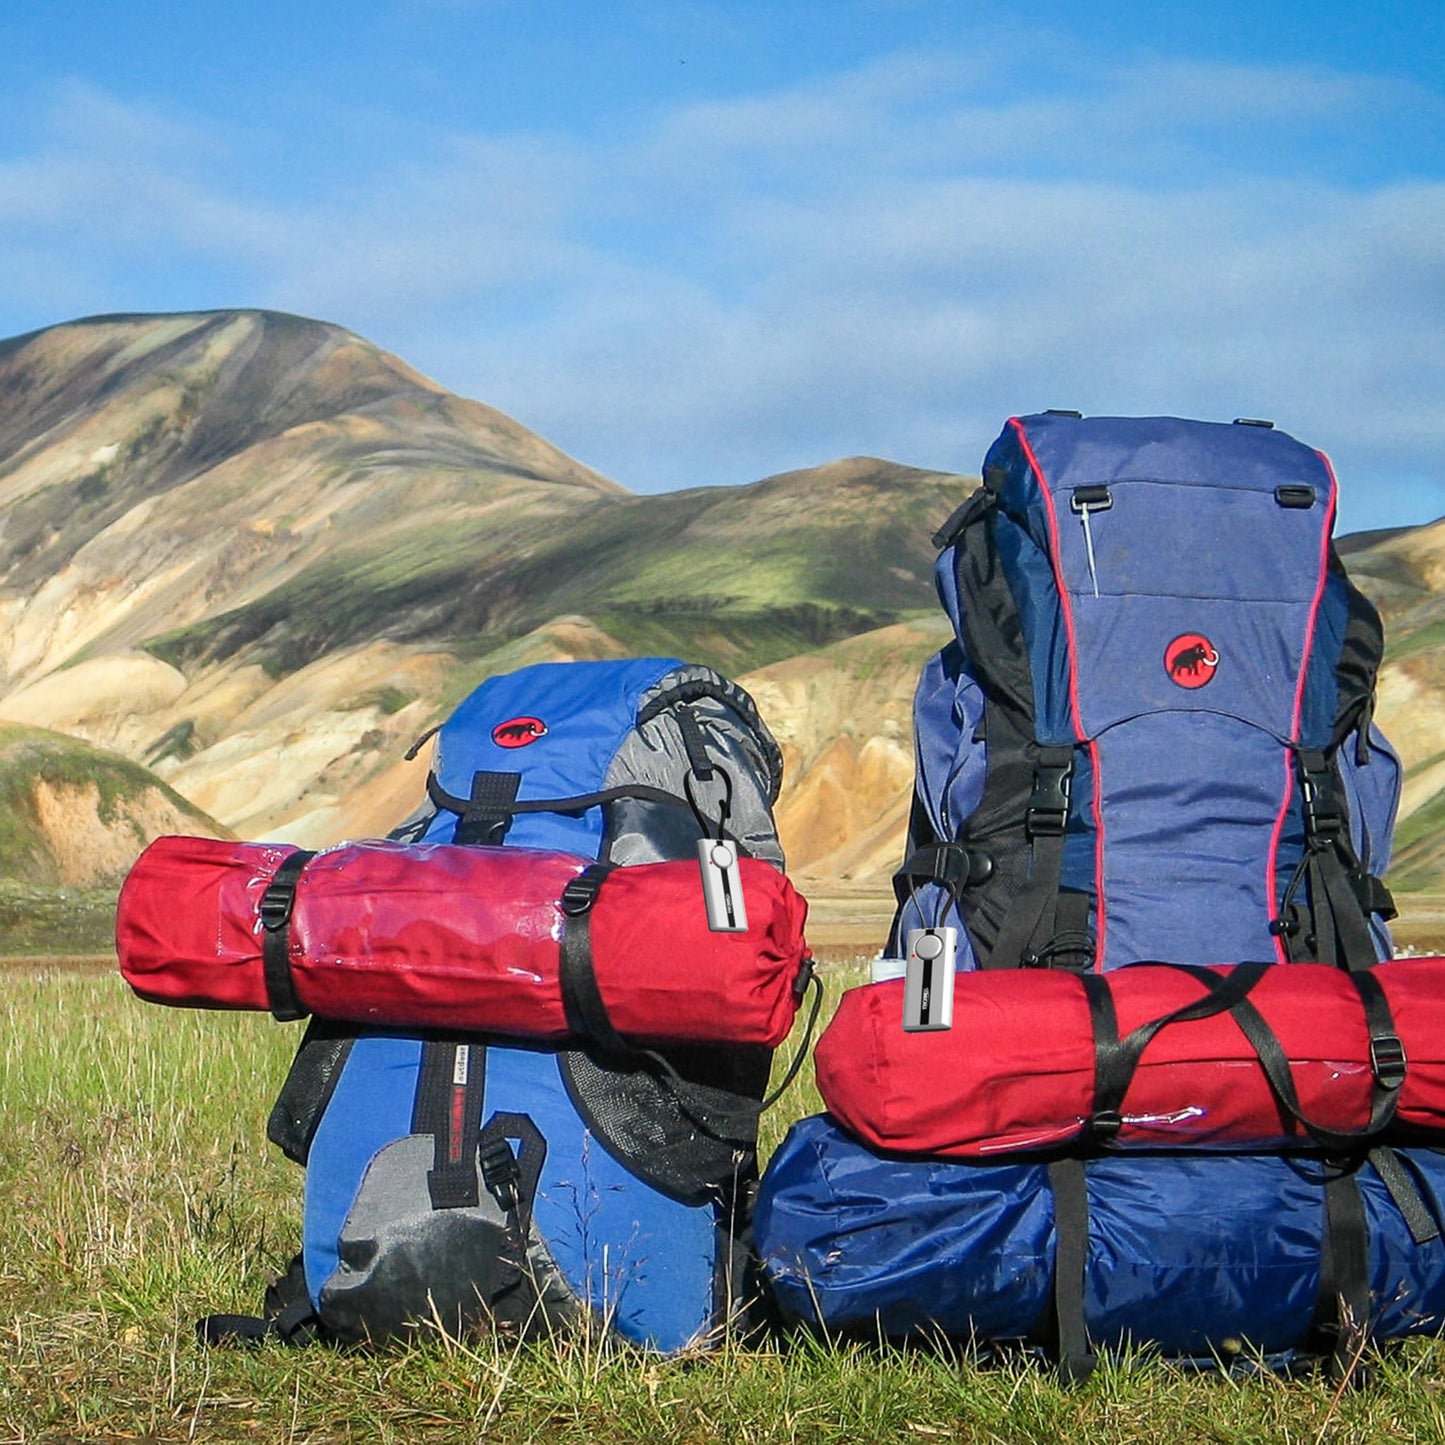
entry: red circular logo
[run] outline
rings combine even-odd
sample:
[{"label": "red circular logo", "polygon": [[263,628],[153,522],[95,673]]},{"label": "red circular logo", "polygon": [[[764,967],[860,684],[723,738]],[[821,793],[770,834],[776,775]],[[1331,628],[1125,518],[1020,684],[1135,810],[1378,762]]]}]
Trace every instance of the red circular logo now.
[{"label": "red circular logo", "polygon": [[547,727],[540,719],[524,716],[515,718],[499,724],[493,728],[491,735],[493,742],[498,746],[509,749],[527,746],[547,733]]},{"label": "red circular logo", "polygon": [[1209,639],[1199,634],[1188,633],[1177,637],[1167,646],[1164,658],[1165,669],[1171,681],[1187,689],[1198,689],[1213,679],[1220,660],[1219,655]]}]

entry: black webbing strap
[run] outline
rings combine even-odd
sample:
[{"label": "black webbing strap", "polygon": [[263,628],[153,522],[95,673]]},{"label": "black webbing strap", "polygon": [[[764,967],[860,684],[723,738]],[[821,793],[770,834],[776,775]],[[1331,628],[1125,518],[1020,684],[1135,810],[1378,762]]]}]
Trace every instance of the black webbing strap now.
[{"label": "black webbing strap", "polygon": [[1341,1380],[1355,1375],[1369,1331],[1370,1299],[1367,1220],[1354,1169],[1332,1172],[1324,1184],[1324,1236],[1321,1253],[1320,1280],[1313,1331],[1329,1348],[1334,1375]]},{"label": "black webbing strap", "polygon": [[[547,1151],[546,1140],[529,1115],[499,1111],[488,1121],[479,1136],[479,1155],[483,1184],[504,1211],[514,1217],[519,1240],[524,1252],[534,1203]],[[513,1153],[511,1139],[519,1140],[520,1152]]]},{"label": "black webbing strap", "polygon": [[1097,1362],[1088,1334],[1084,1305],[1085,1274],[1088,1250],[1089,1224],[1086,1178],[1083,1160],[1065,1157],[1048,1163],[1047,1172],[1053,1196],[1055,1232],[1055,1262],[1052,1300],[1057,1334],[1057,1364],[1061,1379],[1067,1384],[1083,1384],[1094,1370]]},{"label": "black webbing strap", "polygon": [[590,911],[607,876],[612,870],[612,864],[592,863],[567,884],[560,903],[563,919],[559,978],[565,1015],[572,1034],[590,1041],[605,1054],[622,1055],[634,1052],[615,1030],[602,998],[593,966],[590,939]]},{"label": "black webbing strap", "polygon": [[1393,1119],[1406,1071],[1406,1059],[1383,990],[1372,973],[1364,972],[1350,975],[1359,990],[1370,1038],[1370,1059],[1372,1074],[1371,1111],[1368,1123],[1360,1131],[1334,1131],[1312,1122],[1301,1108],[1287,1056],[1272,1030],[1252,1002],[1242,999],[1230,1012],[1256,1054],[1272,1090],[1280,1104],[1322,1148],[1337,1150],[1354,1148],[1378,1133]]},{"label": "black webbing strap", "polygon": [[1350,842],[1348,818],[1336,798],[1332,771],[1323,751],[1300,749],[1296,756],[1300,781],[1306,852],[1304,860],[1317,961],[1358,969],[1371,967],[1379,960],[1357,884],[1363,874]]},{"label": "black webbing strap", "polygon": [[434,1136],[434,1163],[426,1178],[433,1209],[475,1207],[479,1200],[477,1169],[485,1079],[485,1046],[479,1041],[458,1042],[426,1040],[423,1044],[410,1132]]},{"label": "black webbing strap", "polygon": [[1075,890],[1060,889],[1056,900],[1053,933],[1036,947],[1033,963],[1039,967],[1083,973],[1093,968],[1097,946],[1095,935],[1088,929],[1093,900],[1090,894]]},{"label": "black webbing strap", "polygon": [[1245,962],[1224,975],[1193,965],[1168,965],[1198,981],[1206,989],[1202,998],[1139,1026],[1120,1040],[1108,976],[1091,974],[1081,976],[1093,1028],[1096,1064],[1093,1114],[1088,1130],[1103,1142],[1113,1137],[1121,1126],[1124,1097],[1146,1046],[1160,1031],[1172,1024],[1194,1021],[1228,1012],[1254,1051],[1272,1091],[1282,1108],[1322,1147],[1335,1150],[1356,1147],[1384,1129],[1394,1116],[1406,1069],[1406,1059],[1383,989],[1374,973],[1363,971],[1349,975],[1360,997],[1370,1041],[1372,1080],[1371,1111],[1368,1123],[1359,1131],[1335,1131],[1311,1121],[1301,1106],[1288,1058],[1279,1040],[1248,996],[1273,964]]},{"label": "black webbing strap", "polygon": [[323,1337],[324,1331],[306,1286],[303,1256],[297,1253],[284,1274],[273,1280],[266,1290],[262,1316],[212,1314],[197,1320],[195,1327],[198,1340],[203,1344],[214,1347],[231,1347],[272,1342],[293,1346],[310,1344]]},{"label": "black webbing strap", "polygon": [[274,1017],[281,1021],[292,1021],[306,1016],[309,1011],[300,1001],[296,992],[289,959],[289,925],[293,910],[298,880],[306,864],[316,856],[314,851],[296,850],[283,861],[262,895],[259,911],[263,931],[262,948],[263,970],[269,1006]]},{"label": "black webbing strap", "polygon": [[463,808],[453,841],[462,845],[495,845],[501,843],[515,813],[515,804],[521,780],[521,773],[479,770],[473,776],[470,795]]},{"label": "black webbing strap", "polygon": [[1441,1237],[1441,1226],[1425,1200],[1415,1180],[1393,1148],[1378,1146],[1369,1151],[1366,1157],[1383,1184],[1410,1231],[1414,1243],[1419,1247]]},{"label": "black webbing strap", "polygon": [[1095,1089],[1090,1130],[1102,1143],[1113,1137],[1121,1127],[1124,1099],[1143,1052],[1156,1035],[1171,1024],[1194,1021],[1236,1010],[1272,964],[1237,964],[1226,977],[1195,966],[1175,965],[1178,970],[1198,980],[1207,991],[1201,998],[1135,1028],[1120,1040],[1109,976],[1091,973],[1080,975],[1090,1012],[1095,1046]]},{"label": "black webbing strap", "polygon": [[1058,901],[1075,754],[1071,747],[1039,747],[1032,794],[1025,812],[1025,832],[1032,845],[1030,875],[1022,890],[1016,896],[982,967],[990,969],[1026,966],[1038,963],[1037,946],[1055,933],[1054,916]]}]

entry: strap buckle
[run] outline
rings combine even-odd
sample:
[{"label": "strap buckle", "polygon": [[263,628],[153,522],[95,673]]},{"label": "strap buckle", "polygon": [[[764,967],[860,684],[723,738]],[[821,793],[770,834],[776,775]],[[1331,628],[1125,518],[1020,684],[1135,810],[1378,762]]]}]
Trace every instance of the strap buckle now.
[{"label": "strap buckle", "polygon": [[292,916],[296,895],[296,885],[294,881],[274,882],[268,885],[262,896],[258,912],[262,926],[268,933],[277,933],[287,926]]},{"label": "strap buckle", "polygon": [[1071,796],[1073,764],[1071,759],[1064,764],[1041,764],[1036,768],[1033,789],[1025,815],[1026,834],[1029,838],[1062,836],[1065,831]]},{"label": "strap buckle", "polygon": [[1372,1037],[1370,1044],[1370,1060],[1372,1072],[1379,1086],[1390,1091],[1398,1090],[1405,1080],[1407,1069],[1407,1058],[1402,1042],[1398,1036],[1393,1034]]},{"label": "strap buckle", "polygon": [[510,1144],[504,1137],[494,1141],[481,1150],[479,1158],[484,1185],[506,1212],[513,1212],[518,1206],[520,1198],[517,1186],[521,1178],[521,1172]]},{"label": "strap buckle", "polygon": [[1322,755],[1301,753],[1300,758],[1301,798],[1306,839],[1312,848],[1319,849],[1332,845],[1341,835],[1344,825],[1343,816],[1335,801],[1328,772]]},{"label": "strap buckle", "polygon": [[1112,1141],[1121,1130],[1123,1121],[1121,1113],[1114,1109],[1106,1109],[1095,1112],[1088,1122],[1088,1134],[1095,1141],[1105,1143]]},{"label": "strap buckle", "polygon": [[608,870],[600,870],[593,866],[589,867],[569,881],[563,891],[560,901],[561,910],[567,917],[577,917],[588,912],[595,903]]}]

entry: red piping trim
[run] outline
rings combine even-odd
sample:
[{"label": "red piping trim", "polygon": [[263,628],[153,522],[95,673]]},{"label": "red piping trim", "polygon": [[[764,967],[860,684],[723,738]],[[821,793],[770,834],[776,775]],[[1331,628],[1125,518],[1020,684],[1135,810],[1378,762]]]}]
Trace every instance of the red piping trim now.
[{"label": "red piping trim", "polygon": [[[1318,617],[1328,577],[1329,547],[1334,523],[1338,490],[1337,481],[1329,459],[1322,451],[1316,451],[1330,480],[1330,491],[1322,530],[1316,584],[1307,620],[1290,724],[1290,742],[1299,742],[1304,694]],[[1285,784],[1279,812],[1275,821],[1266,867],[1266,881],[1268,904],[1272,917],[1278,905],[1277,882],[1277,856],[1284,825],[1293,794],[1295,781],[1289,750],[1285,753]],[[1277,961],[1286,962],[1287,958],[1282,938],[1277,935],[1273,940]]]},{"label": "red piping trim", "polygon": [[1104,888],[1104,833],[1101,802],[1102,787],[1097,743],[1085,735],[1078,692],[1077,643],[1070,595],[1065,585],[1061,567],[1058,520],[1051,493],[1042,467],[1030,443],[1020,417],[1011,417],[1006,425],[1014,429],[1025,457],[1038,482],[1045,504],[1050,537],[1050,562],[1054,575],[1069,649],[1068,668],[1070,711],[1077,741],[1086,744],[1090,756],[1093,787],[1091,811],[1095,827],[1095,883],[1096,969],[1101,971],[1105,952],[1107,918]]}]

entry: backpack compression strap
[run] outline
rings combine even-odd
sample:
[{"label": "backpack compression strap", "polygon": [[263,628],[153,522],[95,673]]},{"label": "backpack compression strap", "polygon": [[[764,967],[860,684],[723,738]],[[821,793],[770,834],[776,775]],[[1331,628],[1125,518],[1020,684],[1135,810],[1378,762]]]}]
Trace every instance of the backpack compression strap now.
[{"label": "backpack compression strap", "polygon": [[[1372,967],[1379,960],[1368,923],[1372,913],[1386,919],[1395,916],[1392,896],[1381,880],[1364,872],[1351,843],[1346,811],[1338,799],[1333,766],[1322,751],[1302,749],[1295,752],[1301,795],[1306,849],[1284,894],[1279,917],[1271,923],[1271,931],[1281,937],[1291,962],[1308,957],[1354,970]],[[1301,884],[1307,882],[1312,931],[1305,931],[1293,900]]]},{"label": "backpack compression strap", "polygon": [[[983,967],[987,969],[1057,965],[1061,956],[1082,956],[1084,969],[1092,964],[1093,944],[1087,933],[1087,899],[1082,895],[1065,895],[1060,890],[1065,836],[1072,790],[1074,755],[1072,747],[1039,747],[1032,792],[1025,811],[1024,828],[1032,849],[1028,880],[1011,905]],[[1083,917],[1072,899],[1085,898]]]},{"label": "backpack compression strap", "polygon": [[1081,979],[1092,1018],[1095,1053],[1095,1092],[1089,1130],[1095,1142],[1107,1143],[1120,1130],[1126,1093],[1142,1054],[1154,1037],[1167,1026],[1229,1013],[1251,1046],[1279,1105],[1322,1147],[1335,1150],[1356,1149],[1380,1133],[1394,1116],[1407,1061],[1383,990],[1373,972],[1360,971],[1349,974],[1359,994],[1369,1035],[1372,1081],[1370,1121],[1357,1133],[1344,1133],[1313,1124],[1302,1108],[1287,1055],[1275,1034],[1248,995],[1275,964],[1249,963],[1237,965],[1225,977],[1198,966],[1171,965],[1203,984],[1207,992],[1200,999],[1135,1028],[1121,1041],[1107,976],[1086,973]]},{"label": "backpack compression strap", "polygon": [[304,1018],[309,1011],[301,1004],[295,990],[289,959],[289,926],[294,906],[297,884],[304,868],[316,855],[314,851],[299,849],[286,857],[263,893],[259,913],[264,934],[262,942],[262,960],[267,995],[272,1014],[279,1021],[288,1022]]}]

